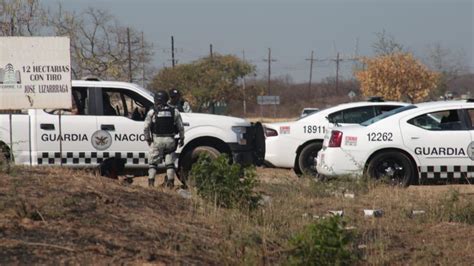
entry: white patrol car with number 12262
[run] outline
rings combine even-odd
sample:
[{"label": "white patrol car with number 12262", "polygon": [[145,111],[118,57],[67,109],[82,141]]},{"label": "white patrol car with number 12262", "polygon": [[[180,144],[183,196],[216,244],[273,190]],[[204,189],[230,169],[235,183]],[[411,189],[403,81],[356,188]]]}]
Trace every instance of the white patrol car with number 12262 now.
[{"label": "white patrol car with number 12262", "polygon": [[377,101],[370,101],[341,104],[306,116],[295,121],[275,123],[268,123],[264,125],[266,138],[266,148],[265,161],[268,166],[287,168],[293,168],[298,175],[304,174],[315,175],[317,174],[314,164],[314,160],[322,146],[323,139],[327,130],[336,125],[353,124],[357,124],[396,108],[406,105],[408,103],[396,102],[384,102],[377,98]]},{"label": "white patrol car with number 12262", "polygon": [[470,178],[474,178],[474,103],[470,100],[460,101],[433,102],[411,105],[394,110],[358,125],[343,127],[332,130],[325,138],[322,149],[317,158],[317,169],[319,173],[326,176],[355,175],[366,174],[374,178],[389,180],[394,184],[405,186],[429,181],[438,182],[466,182]]}]

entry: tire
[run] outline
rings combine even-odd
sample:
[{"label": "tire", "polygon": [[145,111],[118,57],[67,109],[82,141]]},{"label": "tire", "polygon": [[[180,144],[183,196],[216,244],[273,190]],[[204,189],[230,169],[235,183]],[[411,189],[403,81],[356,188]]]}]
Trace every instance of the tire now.
[{"label": "tire", "polygon": [[217,158],[217,157],[222,153],[215,148],[210,146],[198,146],[191,150],[186,152],[182,158],[182,162],[180,163],[179,176],[180,179],[187,180],[188,175],[191,170],[192,166],[198,159],[201,154],[207,154],[213,159]]},{"label": "tire", "polygon": [[391,185],[404,187],[408,186],[416,181],[416,173],[415,168],[412,162],[408,156],[400,152],[394,151],[389,151],[376,154],[370,161],[367,167],[366,174],[370,175],[369,176],[378,180],[387,180]]},{"label": "tire", "polygon": [[316,158],[318,153],[321,149],[322,147],[322,143],[318,142],[313,142],[303,147],[303,148],[299,154],[297,161],[297,164],[295,168],[295,172],[299,175],[309,175],[315,177],[316,177],[318,173],[316,169],[315,158]]}]

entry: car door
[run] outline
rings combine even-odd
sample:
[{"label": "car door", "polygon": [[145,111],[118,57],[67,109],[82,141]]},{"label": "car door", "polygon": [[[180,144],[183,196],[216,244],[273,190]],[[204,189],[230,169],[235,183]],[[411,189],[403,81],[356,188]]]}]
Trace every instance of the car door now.
[{"label": "car door", "polygon": [[101,88],[101,92],[96,96],[101,98],[102,107],[97,116],[99,134],[92,141],[100,146],[101,142],[108,142],[105,146],[100,147],[100,151],[104,159],[115,157],[126,159],[127,168],[140,168],[147,167],[148,159],[148,146],[145,140],[144,131],[144,120],[148,111],[153,104],[137,93],[130,90],[126,90],[118,88]]},{"label": "car door", "polygon": [[471,109],[466,109],[467,118],[468,120],[468,124],[470,125],[470,129],[471,141],[468,148],[468,155],[471,160],[470,170],[469,168],[468,171],[469,169],[470,178],[474,178],[474,108],[469,108]]},{"label": "car door", "polygon": [[35,133],[37,155],[36,162],[40,165],[52,165],[85,166],[95,164],[91,152],[93,148],[91,141],[93,135],[97,128],[97,121],[90,103],[90,93],[89,88],[83,87],[72,87],[72,104],[73,108],[69,110],[59,109],[36,110],[36,135]]},{"label": "car door", "polygon": [[441,109],[429,111],[425,113],[420,113],[413,117],[405,118],[400,121],[400,125],[403,136],[403,140],[406,148],[416,155],[419,162],[418,168],[421,178],[450,179],[458,179],[467,177],[468,167],[472,164],[472,160],[468,157],[467,148],[471,141],[471,133],[462,117],[464,117],[462,110],[454,108],[448,109]]}]

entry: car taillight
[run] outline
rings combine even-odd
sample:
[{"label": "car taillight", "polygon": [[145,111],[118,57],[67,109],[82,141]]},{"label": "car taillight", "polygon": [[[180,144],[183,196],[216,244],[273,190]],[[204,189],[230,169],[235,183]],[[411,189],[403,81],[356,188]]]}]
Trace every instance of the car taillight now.
[{"label": "car taillight", "polygon": [[270,128],[264,127],[265,132],[265,136],[267,137],[271,137],[278,136],[278,132],[275,130]]},{"label": "car taillight", "polygon": [[343,132],[335,130],[334,129],[331,133],[331,136],[329,142],[328,147],[340,147],[342,142]]}]

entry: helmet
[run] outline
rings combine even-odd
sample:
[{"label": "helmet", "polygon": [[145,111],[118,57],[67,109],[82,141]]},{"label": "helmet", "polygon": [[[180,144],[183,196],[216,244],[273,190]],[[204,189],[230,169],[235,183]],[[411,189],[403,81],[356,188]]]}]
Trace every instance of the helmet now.
[{"label": "helmet", "polygon": [[179,98],[180,94],[179,90],[175,89],[171,89],[169,93],[171,99],[172,98]]},{"label": "helmet", "polygon": [[154,98],[155,105],[163,105],[167,103],[169,99],[168,93],[166,91],[160,90],[155,93]]}]

